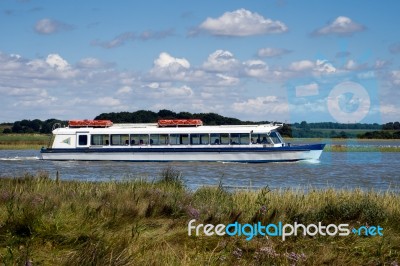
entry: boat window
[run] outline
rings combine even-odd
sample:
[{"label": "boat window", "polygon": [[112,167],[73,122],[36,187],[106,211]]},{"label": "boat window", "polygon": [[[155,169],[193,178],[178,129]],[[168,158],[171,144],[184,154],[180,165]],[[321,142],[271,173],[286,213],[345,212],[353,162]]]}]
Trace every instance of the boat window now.
[{"label": "boat window", "polygon": [[210,143],[214,145],[220,144],[220,134],[212,133],[214,134],[210,134]]},{"label": "boat window", "polygon": [[240,136],[240,144],[244,145],[248,145],[250,142],[250,134],[245,133],[241,133]]},{"label": "boat window", "polygon": [[188,145],[189,143],[189,135],[187,134],[171,134],[170,137],[170,144],[173,145],[180,145],[180,144],[184,145]]},{"label": "boat window", "polygon": [[223,144],[228,145],[230,142],[229,133],[221,133],[220,136],[220,143]]},{"label": "boat window", "polygon": [[209,134],[192,134],[190,135],[191,141],[191,145],[208,145],[209,143]]},{"label": "boat window", "polygon": [[260,144],[271,144],[271,141],[268,134],[266,133],[261,133],[259,134],[252,134],[252,136],[251,136],[255,142],[255,143]]},{"label": "boat window", "polygon": [[214,134],[210,134],[210,143],[214,145],[219,144],[221,144],[228,145],[230,140],[229,135],[229,133],[212,133]]},{"label": "boat window", "polygon": [[169,138],[168,134],[151,134],[150,137],[150,145],[168,145],[169,142]]},{"label": "boat window", "polygon": [[230,144],[235,145],[241,144],[242,145],[248,145],[250,142],[249,134],[245,133],[231,133],[230,136],[231,136],[230,141],[231,141]]},{"label": "boat window", "polygon": [[130,137],[130,141],[131,145],[148,145],[149,141],[149,136],[146,134],[131,134]]},{"label": "boat window", "polygon": [[91,135],[91,145],[109,145],[109,135],[107,134],[93,134],[95,135]]},{"label": "boat window", "polygon": [[230,144],[235,145],[240,144],[240,134],[236,133],[231,133],[230,136]]},{"label": "boat window", "polygon": [[78,145],[81,146],[86,146],[88,142],[88,136],[86,135],[79,135],[78,138]]},{"label": "boat window", "polygon": [[271,131],[270,136],[272,140],[275,144],[279,144],[283,142],[279,133],[277,132],[272,132]]},{"label": "boat window", "polygon": [[129,145],[129,135],[127,134],[112,134],[111,137],[111,145],[117,145],[121,146],[122,145]]}]

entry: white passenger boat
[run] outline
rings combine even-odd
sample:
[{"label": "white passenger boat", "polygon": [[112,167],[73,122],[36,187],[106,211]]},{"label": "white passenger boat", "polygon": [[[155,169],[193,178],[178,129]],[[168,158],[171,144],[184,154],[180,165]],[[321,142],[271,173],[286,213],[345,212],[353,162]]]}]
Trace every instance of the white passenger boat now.
[{"label": "white passenger boat", "polygon": [[41,156],[43,160],[88,160],[137,161],[212,161],[235,162],[250,162],[254,163],[269,162],[282,162],[306,160],[318,160],[326,144],[291,145],[284,142],[277,130],[283,124],[239,125],[204,126],[201,120],[194,119],[182,120],[161,120],[153,124],[114,124],[108,120],[77,120],[69,121],[68,127],[58,127],[53,130],[53,142],[51,147],[41,149]]}]

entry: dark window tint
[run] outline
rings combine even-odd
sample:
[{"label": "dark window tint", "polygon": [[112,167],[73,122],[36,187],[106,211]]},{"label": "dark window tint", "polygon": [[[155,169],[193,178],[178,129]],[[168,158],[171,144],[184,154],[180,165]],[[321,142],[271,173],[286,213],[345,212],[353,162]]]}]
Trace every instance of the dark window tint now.
[{"label": "dark window tint", "polygon": [[86,146],[88,141],[88,136],[86,135],[79,135],[78,142],[79,146]]}]

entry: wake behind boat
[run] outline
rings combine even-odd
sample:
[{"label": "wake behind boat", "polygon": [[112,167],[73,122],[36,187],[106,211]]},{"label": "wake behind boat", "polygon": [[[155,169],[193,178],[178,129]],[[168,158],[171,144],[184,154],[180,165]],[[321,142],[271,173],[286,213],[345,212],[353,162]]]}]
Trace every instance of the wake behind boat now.
[{"label": "wake behind boat", "polygon": [[53,130],[53,142],[51,148],[42,148],[40,157],[44,160],[82,160],[141,161],[211,161],[260,163],[265,162],[282,162],[306,160],[318,160],[326,144],[315,144],[291,145],[286,143],[276,130],[284,124],[238,125],[204,126],[202,121],[197,119],[176,119],[174,120],[161,120],[153,124],[114,124],[108,120],[71,120],[67,127],[58,127]]}]

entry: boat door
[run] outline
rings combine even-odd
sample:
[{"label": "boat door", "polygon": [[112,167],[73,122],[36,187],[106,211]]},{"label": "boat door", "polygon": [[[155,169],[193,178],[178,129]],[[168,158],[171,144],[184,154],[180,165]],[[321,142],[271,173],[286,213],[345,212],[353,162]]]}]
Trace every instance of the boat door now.
[{"label": "boat door", "polygon": [[77,147],[80,148],[85,148],[89,147],[90,141],[90,136],[88,132],[77,132]]}]

